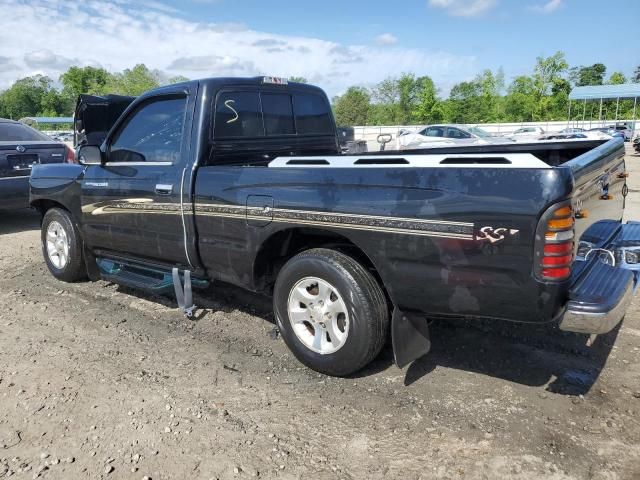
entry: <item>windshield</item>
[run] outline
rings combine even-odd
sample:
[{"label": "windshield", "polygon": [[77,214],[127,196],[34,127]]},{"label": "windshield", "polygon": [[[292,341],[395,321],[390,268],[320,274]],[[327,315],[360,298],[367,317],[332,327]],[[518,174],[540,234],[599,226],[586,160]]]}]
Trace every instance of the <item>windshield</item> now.
[{"label": "windshield", "polygon": [[0,141],[51,141],[51,138],[36,130],[23,124],[17,123],[0,123]]},{"label": "windshield", "polygon": [[487,138],[485,137],[491,137],[491,134],[479,127],[470,127],[468,130],[479,137]]}]

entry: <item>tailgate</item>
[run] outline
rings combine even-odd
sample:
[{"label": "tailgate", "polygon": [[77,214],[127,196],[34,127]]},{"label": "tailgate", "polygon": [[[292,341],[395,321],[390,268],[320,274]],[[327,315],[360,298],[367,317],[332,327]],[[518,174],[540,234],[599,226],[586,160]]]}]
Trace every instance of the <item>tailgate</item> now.
[{"label": "tailgate", "polygon": [[624,142],[620,139],[613,139],[564,164],[572,170],[574,181],[574,191],[572,197],[572,204],[575,214],[575,224],[576,252],[579,257],[585,248],[600,248],[616,234],[623,216],[625,197],[627,192],[624,156]]}]

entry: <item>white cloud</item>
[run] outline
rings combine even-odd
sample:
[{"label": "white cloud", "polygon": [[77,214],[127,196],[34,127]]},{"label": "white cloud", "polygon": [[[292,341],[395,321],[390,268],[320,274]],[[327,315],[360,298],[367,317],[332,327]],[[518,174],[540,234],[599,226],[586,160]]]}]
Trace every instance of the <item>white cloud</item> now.
[{"label": "white cloud", "polygon": [[535,5],[531,6],[530,9],[536,11],[540,13],[551,13],[557,10],[563,6],[563,0],[549,0],[543,4]]},{"label": "white cloud", "polygon": [[[312,37],[282,35],[254,30],[240,23],[207,23],[188,20],[148,0],[141,6],[140,1],[120,0],[105,2],[97,0],[31,0],[27,3],[0,0],[0,11],[11,13],[0,17],[0,89],[6,88],[18,78],[39,73],[48,75],[54,80],[72,64],[102,66],[111,71],[120,71],[140,63],[173,75],[184,75],[190,78],[230,75],[249,75],[302,76],[325,89],[330,95],[339,94],[351,85],[371,85],[389,76],[395,76],[405,71],[431,76],[444,91],[455,82],[471,76],[475,70],[475,57],[455,55],[444,51],[373,46],[349,45]],[[16,25],[20,25],[20,35],[15,34]]]},{"label": "white cloud", "polygon": [[428,5],[433,8],[439,8],[444,10],[449,14],[455,16],[470,17],[474,17],[482,15],[496,6],[499,0],[428,0]]},{"label": "white cloud", "polygon": [[390,33],[385,33],[376,37],[375,41],[377,45],[383,46],[387,46],[394,45],[398,43],[398,41],[397,37]]}]

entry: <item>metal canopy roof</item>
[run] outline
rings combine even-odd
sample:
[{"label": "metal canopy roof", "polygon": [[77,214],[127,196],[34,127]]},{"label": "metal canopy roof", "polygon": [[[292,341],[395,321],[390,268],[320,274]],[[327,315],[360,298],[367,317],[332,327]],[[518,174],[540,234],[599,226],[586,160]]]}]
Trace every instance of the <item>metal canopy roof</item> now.
[{"label": "metal canopy roof", "polygon": [[569,100],[594,100],[607,99],[630,98],[640,98],[640,83],[626,83],[628,84],[610,85],[584,86],[580,87],[575,87],[571,92],[569,96]]},{"label": "metal canopy roof", "polygon": [[73,117],[25,117],[18,120],[23,123],[33,122],[39,124],[48,124],[69,123],[73,123]]}]

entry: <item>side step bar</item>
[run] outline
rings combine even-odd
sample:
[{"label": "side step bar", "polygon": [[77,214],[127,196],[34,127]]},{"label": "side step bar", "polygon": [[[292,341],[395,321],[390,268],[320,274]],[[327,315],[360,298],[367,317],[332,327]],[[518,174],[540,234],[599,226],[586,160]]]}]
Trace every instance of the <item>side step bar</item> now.
[{"label": "side step bar", "polygon": [[196,307],[193,305],[192,288],[203,289],[209,287],[209,281],[192,277],[191,272],[187,270],[181,271],[177,268],[170,269],[147,265],[141,263],[98,257],[96,261],[101,278],[132,288],[144,290],[157,294],[175,294],[180,310],[190,319]]}]

